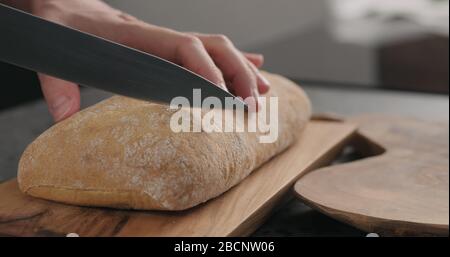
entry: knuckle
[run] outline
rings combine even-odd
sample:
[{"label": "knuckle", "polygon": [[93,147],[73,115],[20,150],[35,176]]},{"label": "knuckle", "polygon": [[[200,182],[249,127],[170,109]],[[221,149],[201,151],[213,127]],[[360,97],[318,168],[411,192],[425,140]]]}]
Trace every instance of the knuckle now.
[{"label": "knuckle", "polygon": [[217,67],[216,66],[212,68],[213,72],[219,81],[220,79],[221,81],[219,82],[223,82],[223,74],[221,70]]},{"label": "knuckle", "polygon": [[213,69],[215,73],[221,76],[223,75],[221,70],[216,66],[215,65]]},{"label": "knuckle", "polygon": [[214,40],[221,44],[230,45],[232,45],[232,41],[225,35],[221,34],[216,34],[211,36]]},{"label": "knuckle", "polygon": [[200,39],[198,37],[190,35],[182,35],[179,40],[179,44],[182,46],[193,47],[197,47],[202,45],[202,43]]}]

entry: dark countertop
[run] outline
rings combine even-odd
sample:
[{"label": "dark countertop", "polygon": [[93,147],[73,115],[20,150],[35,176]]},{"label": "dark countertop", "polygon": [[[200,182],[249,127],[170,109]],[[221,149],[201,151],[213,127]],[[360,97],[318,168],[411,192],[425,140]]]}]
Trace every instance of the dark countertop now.
[{"label": "dark countertop", "polygon": [[[346,88],[305,85],[305,89],[312,101],[315,112],[331,112],[343,115],[354,115],[362,113],[380,113],[404,115],[426,120],[439,121],[449,121],[449,95],[438,95],[385,91],[363,88]],[[16,175],[18,160],[25,147],[36,137],[51,125],[52,121],[47,111],[45,103],[41,100],[0,112],[0,182],[12,178]],[[292,198],[281,206],[268,221],[255,232],[254,236],[361,236],[365,233],[334,220],[306,206],[297,199]],[[82,106],[88,106],[109,96],[110,94],[91,89],[83,89],[82,94]]]}]

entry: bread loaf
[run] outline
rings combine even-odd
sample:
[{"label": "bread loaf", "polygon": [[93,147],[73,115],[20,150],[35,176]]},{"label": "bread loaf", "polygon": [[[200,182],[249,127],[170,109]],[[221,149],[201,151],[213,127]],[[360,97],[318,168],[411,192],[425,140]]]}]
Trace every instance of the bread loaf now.
[{"label": "bread loaf", "polygon": [[273,86],[267,96],[279,96],[279,137],[274,143],[260,143],[258,139],[260,132],[206,133],[173,133],[169,126],[171,115],[177,110],[172,110],[166,105],[137,100],[120,96],[115,96],[86,109],[55,125],[46,131],[27,147],[19,162],[18,180],[21,191],[35,197],[76,205],[149,210],[184,210],[218,196],[237,184],[259,166],[294,143],[301,133],[310,116],[310,104],[305,94],[296,84],[280,76],[264,73]]}]

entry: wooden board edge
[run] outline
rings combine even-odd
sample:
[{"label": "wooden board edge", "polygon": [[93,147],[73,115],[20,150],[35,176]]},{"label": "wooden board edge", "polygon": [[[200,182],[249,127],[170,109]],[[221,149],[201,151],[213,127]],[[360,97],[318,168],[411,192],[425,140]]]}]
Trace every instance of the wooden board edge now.
[{"label": "wooden board edge", "polygon": [[[312,202],[301,195],[295,190],[295,194],[308,206],[330,217],[355,227],[368,233],[376,233],[383,236],[449,236],[449,228],[448,224],[427,224],[396,220],[389,220],[377,217],[338,210],[316,203]],[[370,219],[371,221],[370,225],[367,223],[353,221],[362,219]],[[402,227],[398,225],[402,223]]]},{"label": "wooden board edge", "polygon": [[230,237],[236,237],[248,236],[252,233],[273,214],[273,209],[277,206],[277,202],[285,196],[285,194],[291,191],[295,192],[294,185],[305,175],[315,170],[326,166],[331,163],[346,145],[354,139],[354,137],[357,133],[357,126],[352,124],[330,121],[317,120],[311,122],[339,123],[349,127],[348,134],[341,138],[338,143],[328,150],[324,155],[313,162],[302,172],[287,185],[269,200],[255,212],[246,219],[241,225],[230,232],[227,236]]}]

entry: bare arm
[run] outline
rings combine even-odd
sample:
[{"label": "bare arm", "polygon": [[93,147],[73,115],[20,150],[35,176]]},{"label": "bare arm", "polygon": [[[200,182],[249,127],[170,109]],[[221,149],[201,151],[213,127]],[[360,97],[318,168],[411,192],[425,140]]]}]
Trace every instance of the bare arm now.
[{"label": "bare arm", "polygon": [[[238,50],[226,36],[215,34],[185,33],[146,23],[116,9],[99,0],[0,0],[2,2],[29,12],[49,20],[93,34],[147,52],[176,63],[206,78],[224,88],[245,99],[249,97],[256,100],[260,93],[266,93],[269,89],[269,82],[258,72],[263,63],[263,55],[244,53]],[[78,111],[80,107],[80,94],[78,85],[39,73],[42,90],[50,111],[56,122],[63,120]]]}]

